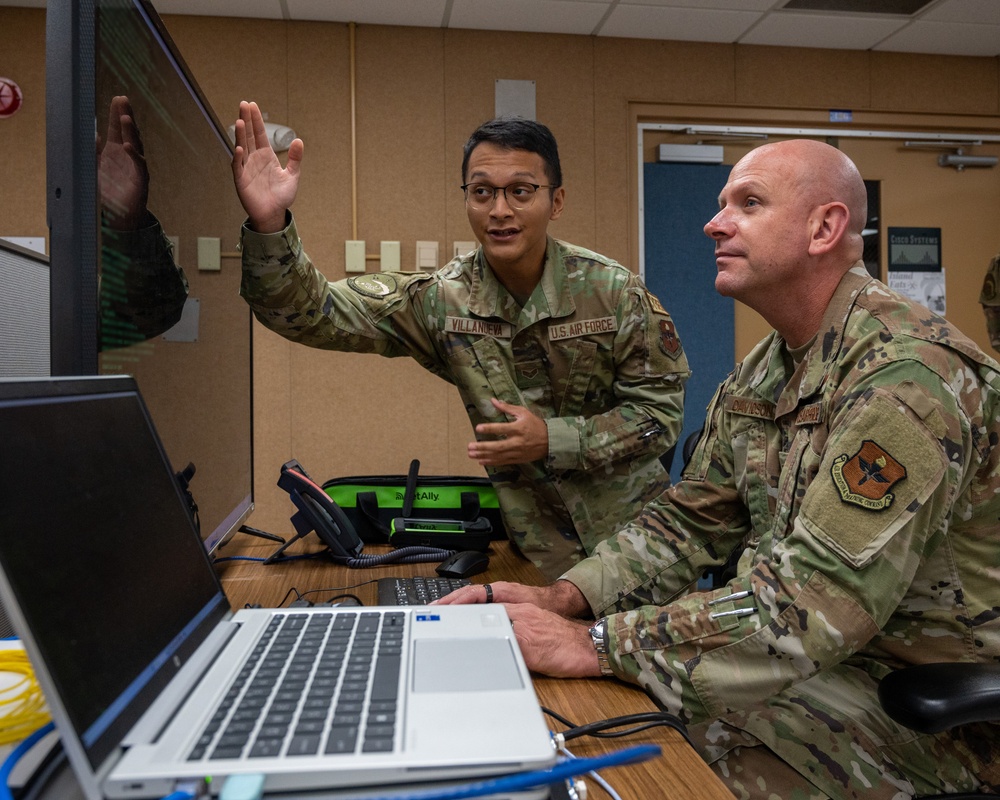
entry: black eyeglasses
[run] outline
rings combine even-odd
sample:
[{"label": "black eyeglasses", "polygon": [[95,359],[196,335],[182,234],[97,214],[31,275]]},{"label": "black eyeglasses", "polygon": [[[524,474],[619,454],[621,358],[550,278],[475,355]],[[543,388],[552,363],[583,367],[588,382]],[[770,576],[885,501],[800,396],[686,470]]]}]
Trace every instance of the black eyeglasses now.
[{"label": "black eyeglasses", "polygon": [[502,192],[508,205],[515,210],[523,210],[531,206],[539,189],[546,188],[550,189],[556,187],[525,182],[516,182],[503,187],[497,187],[483,183],[468,183],[460,187],[465,193],[467,204],[476,209],[487,209],[493,205],[497,197],[498,193]]}]

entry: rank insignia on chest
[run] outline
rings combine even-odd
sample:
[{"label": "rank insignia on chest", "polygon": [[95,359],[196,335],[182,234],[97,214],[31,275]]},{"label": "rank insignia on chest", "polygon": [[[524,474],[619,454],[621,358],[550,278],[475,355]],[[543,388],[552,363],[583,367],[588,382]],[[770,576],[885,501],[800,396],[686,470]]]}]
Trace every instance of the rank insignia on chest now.
[{"label": "rank insignia on chest", "polygon": [[682,346],[673,323],[671,319],[660,319],[659,324],[660,338],[659,342],[661,350],[668,356],[675,359],[681,354]]},{"label": "rank insignia on chest", "polygon": [[907,477],[906,468],[874,441],[864,440],[857,452],[852,456],[842,454],[836,458],[831,468],[832,479],[843,501],[871,510],[880,511],[889,507],[895,497],[889,490],[897,483]]}]

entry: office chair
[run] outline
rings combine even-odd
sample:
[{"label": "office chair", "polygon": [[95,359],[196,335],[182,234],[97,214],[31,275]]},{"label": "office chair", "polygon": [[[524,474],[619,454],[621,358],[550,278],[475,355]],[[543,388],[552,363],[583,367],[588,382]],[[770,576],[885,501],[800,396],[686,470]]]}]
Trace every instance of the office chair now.
[{"label": "office chair", "polygon": [[686,468],[688,463],[701,436],[704,428],[701,428],[691,433],[684,441],[682,448],[683,467]]},{"label": "office chair", "polygon": [[660,462],[666,472],[669,473],[672,466],[674,456],[676,449],[676,443],[659,457]]},{"label": "office chair", "polygon": [[[682,472],[687,465],[703,429],[699,429],[687,437],[684,442],[681,449],[682,457]],[[677,442],[664,453],[660,457],[660,461],[665,470],[669,473],[672,466],[673,461],[677,448]]]},{"label": "office chair", "polygon": [[[915,665],[894,671],[885,677],[879,685],[878,694],[882,707],[892,719],[908,728],[924,733],[938,733],[961,724],[1000,721],[1000,663],[965,663],[958,662]],[[986,798],[1000,798],[998,794],[963,793],[937,796],[925,800],[982,800]]]}]

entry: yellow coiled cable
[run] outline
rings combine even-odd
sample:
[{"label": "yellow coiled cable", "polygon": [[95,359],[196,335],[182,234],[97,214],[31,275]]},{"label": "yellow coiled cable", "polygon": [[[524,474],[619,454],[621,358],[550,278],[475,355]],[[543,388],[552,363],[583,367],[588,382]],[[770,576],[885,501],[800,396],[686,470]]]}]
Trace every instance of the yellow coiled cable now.
[{"label": "yellow coiled cable", "polygon": [[0,690],[0,746],[21,741],[50,720],[50,715],[45,707],[45,701],[31,665],[26,653],[21,649],[0,649],[0,671],[22,675],[13,684]]}]

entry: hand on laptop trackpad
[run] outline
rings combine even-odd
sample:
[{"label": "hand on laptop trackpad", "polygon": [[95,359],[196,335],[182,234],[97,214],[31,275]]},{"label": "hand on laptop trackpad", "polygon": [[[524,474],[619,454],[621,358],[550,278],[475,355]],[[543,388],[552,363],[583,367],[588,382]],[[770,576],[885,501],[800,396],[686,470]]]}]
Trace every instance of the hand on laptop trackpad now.
[{"label": "hand on laptop trackpad", "polygon": [[414,692],[466,692],[521,689],[522,683],[510,642],[505,639],[477,639],[449,640],[423,639],[414,642]]}]

